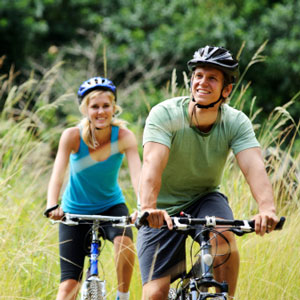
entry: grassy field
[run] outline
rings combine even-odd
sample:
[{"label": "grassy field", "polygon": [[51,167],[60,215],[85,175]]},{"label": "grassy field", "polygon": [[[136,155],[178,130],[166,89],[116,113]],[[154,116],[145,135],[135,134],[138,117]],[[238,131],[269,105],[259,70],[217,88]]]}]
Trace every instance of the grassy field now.
[{"label": "grassy field", "polygon": [[[54,299],[59,282],[59,264],[57,232],[58,228],[42,216],[46,201],[46,191],[53,160],[51,141],[57,139],[61,130],[60,125],[46,127],[56,106],[70,96],[66,94],[52,103],[45,101],[53,83],[49,74],[39,83],[31,79],[21,86],[14,86],[2,78],[2,87],[7,89],[7,98],[6,105],[0,116],[0,167],[0,299]],[[300,287],[299,283],[300,273],[300,226],[299,187],[295,171],[299,165],[299,153],[292,154],[292,145],[299,135],[292,136],[289,144],[283,146],[282,142],[290,132],[285,125],[290,118],[287,109],[283,107],[274,111],[259,136],[263,149],[272,149],[272,155],[265,156],[274,188],[278,214],[286,216],[287,220],[284,229],[280,232],[275,232],[262,238],[253,234],[238,238],[241,263],[236,299],[246,300],[277,299],[300,299]],[[256,211],[256,205],[242,176],[236,166],[234,159],[230,157],[224,174],[223,191],[228,196],[236,218],[250,218]],[[114,299],[116,282],[111,245],[108,241],[101,256],[101,263],[107,283],[108,300]],[[121,171],[121,184],[132,211],[136,206],[132,189],[129,183],[126,168]],[[130,291],[132,300],[141,299],[141,283],[137,259]],[[30,113],[26,106],[21,111],[14,108],[16,103],[25,97],[37,98],[34,109]],[[297,131],[299,125],[290,122]],[[255,121],[255,112],[251,117]],[[41,86],[48,87],[40,90]]]}]

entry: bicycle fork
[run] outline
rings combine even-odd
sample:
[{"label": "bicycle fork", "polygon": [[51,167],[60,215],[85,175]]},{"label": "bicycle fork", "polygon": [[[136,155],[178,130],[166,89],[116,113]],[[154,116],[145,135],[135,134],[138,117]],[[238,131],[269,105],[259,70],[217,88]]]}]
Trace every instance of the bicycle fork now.
[{"label": "bicycle fork", "polygon": [[[228,284],[225,282],[221,283],[214,280],[213,275],[213,257],[211,251],[212,245],[208,242],[210,238],[208,229],[201,234],[201,271],[202,269],[201,279],[198,284],[201,290],[201,286],[206,292],[209,287],[214,287],[219,289],[221,293],[217,293],[213,294],[208,293],[199,299],[211,299],[211,297],[216,298],[221,297],[218,299],[227,299],[228,288]],[[196,281],[195,283],[195,291],[196,289]],[[192,299],[198,299],[193,297],[192,297]]]},{"label": "bicycle fork", "polygon": [[83,284],[81,292],[81,300],[100,299],[106,299],[106,295],[105,280],[100,280],[98,275],[98,262],[100,243],[98,232],[98,222],[94,222],[92,226],[92,240],[90,254],[90,265],[87,271],[86,279]]},{"label": "bicycle fork", "polygon": [[97,228],[98,226],[97,222],[95,222],[93,223],[92,232],[92,240],[90,254],[90,276],[98,276],[98,260],[100,243],[99,242],[98,232]]}]

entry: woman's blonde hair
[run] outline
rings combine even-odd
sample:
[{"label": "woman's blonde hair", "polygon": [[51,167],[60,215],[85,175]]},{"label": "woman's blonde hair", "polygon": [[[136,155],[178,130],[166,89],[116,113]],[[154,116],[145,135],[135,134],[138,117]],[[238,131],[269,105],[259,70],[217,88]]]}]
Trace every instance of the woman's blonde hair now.
[{"label": "woman's blonde hair", "polygon": [[112,92],[103,90],[94,90],[86,95],[83,99],[79,107],[80,112],[86,117],[81,120],[80,124],[82,131],[82,137],[84,141],[89,147],[94,149],[96,146],[95,147],[93,128],[91,128],[91,123],[89,120],[87,116],[87,110],[90,100],[95,97],[99,95],[103,95],[108,96],[111,101],[112,105],[114,106],[115,112],[113,117],[111,121],[111,125],[113,126],[117,126],[121,128],[126,128],[127,122],[121,119],[118,119],[117,116],[121,114],[122,110],[120,106],[116,104],[114,95]]}]

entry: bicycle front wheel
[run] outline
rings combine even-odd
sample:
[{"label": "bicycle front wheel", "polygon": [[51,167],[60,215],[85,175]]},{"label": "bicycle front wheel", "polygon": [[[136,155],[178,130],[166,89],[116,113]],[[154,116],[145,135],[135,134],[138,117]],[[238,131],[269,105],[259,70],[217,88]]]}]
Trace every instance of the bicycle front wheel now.
[{"label": "bicycle front wheel", "polygon": [[105,281],[100,281],[97,277],[95,278],[89,279],[84,282],[83,285],[81,293],[81,300],[106,300]]},{"label": "bicycle front wheel", "polygon": [[178,292],[176,289],[172,288],[170,288],[168,295],[168,300],[190,300],[190,296],[187,294],[185,290],[179,293]]}]

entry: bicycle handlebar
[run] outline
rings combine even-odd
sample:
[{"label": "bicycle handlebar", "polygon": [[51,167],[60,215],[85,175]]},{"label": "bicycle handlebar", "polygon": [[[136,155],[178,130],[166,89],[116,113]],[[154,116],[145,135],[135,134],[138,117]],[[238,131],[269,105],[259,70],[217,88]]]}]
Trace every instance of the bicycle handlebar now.
[{"label": "bicycle handlebar", "polygon": [[[194,218],[187,216],[181,217],[171,217],[173,224],[173,229],[178,231],[183,230],[189,230],[197,225],[201,225],[208,228],[212,228],[225,226],[229,226],[228,230],[229,230],[240,236],[246,233],[249,233],[254,231],[255,224],[254,220],[232,220],[218,219],[213,216],[204,218]],[[63,219],[59,221],[53,221],[53,223],[59,222],[68,225],[78,225],[82,221],[97,221],[101,223],[107,222],[111,224],[116,227],[127,227],[134,226],[139,229],[142,225],[149,226],[147,219],[150,213],[146,212],[140,217],[136,220],[135,224],[131,224],[131,216],[115,216],[93,215],[75,214],[65,213]],[[281,217],[274,230],[281,230],[285,222],[285,217]],[[162,228],[168,228],[165,224]]]},{"label": "bicycle handlebar", "polygon": [[[187,216],[183,217],[171,217],[173,224],[173,230],[188,230],[192,228],[196,225],[201,225],[208,228],[213,228],[225,226],[229,226],[228,230],[232,231],[237,235],[244,235],[242,234],[253,232],[255,227],[255,220],[233,220],[217,219],[215,216],[203,218],[194,218]],[[145,226],[149,226],[147,219],[150,213],[145,212],[141,217],[137,219],[135,226],[139,228],[144,225]],[[285,217],[281,217],[274,230],[281,230],[285,222]],[[168,227],[163,224],[162,229]]]},{"label": "bicycle handlebar", "polygon": [[93,221],[91,222],[97,221],[101,223],[107,222],[111,224],[114,226],[125,227],[134,226],[131,222],[131,217],[129,216],[111,216],[97,215],[93,215],[75,214],[65,213],[63,219],[58,221],[53,221],[53,223],[61,223],[72,226],[73,225],[77,225],[82,221]]}]

